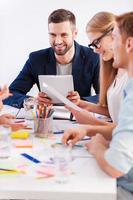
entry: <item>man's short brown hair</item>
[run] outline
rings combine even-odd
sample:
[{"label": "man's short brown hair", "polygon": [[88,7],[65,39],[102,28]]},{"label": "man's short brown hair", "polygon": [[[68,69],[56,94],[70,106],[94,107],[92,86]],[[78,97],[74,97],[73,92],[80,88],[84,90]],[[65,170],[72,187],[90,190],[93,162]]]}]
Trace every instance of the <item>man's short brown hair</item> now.
[{"label": "man's short brown hair", "polygon": [[58,9],[54,11],[49,15],[48,20],[48,24],[51,23],[60,23],[62,22],[69,21],[72,25],[76,26],[76,20],[75,16],[71,11],[63,9]]},{"label": "man's short brown hair", "polygon": [[125,36],[126,37],[131,37],[129,36],[133,37],[133,12],[129,12],[124,14],[123,14],[116,17],[116,22],[121,34]]}]

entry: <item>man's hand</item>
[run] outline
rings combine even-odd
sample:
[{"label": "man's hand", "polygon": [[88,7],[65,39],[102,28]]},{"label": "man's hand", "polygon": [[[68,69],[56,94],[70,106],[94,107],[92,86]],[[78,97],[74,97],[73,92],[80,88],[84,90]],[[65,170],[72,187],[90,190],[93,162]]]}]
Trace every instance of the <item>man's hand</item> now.
[{"label": "man's hand", "polygon": [[90,140],[86,146],[89,151],[96,159],[96,160],[103,171],[106,172],[106,173],[114,178],[117,178],[124,175],[123,172],[120,171],[111,165],[107,162],[104,156],[106,151],[109,147],[109,141],[105,139],[102,135],[98,134],[96,136],[92,137],[92,139]]},{"label": "man's hand", "polygon": [[72,146],[74,146],[75,143],[82,139],[86,136],[87,132],[84,128],[80,127],[78,128],[74,128],[66,130],[63,136],[62,140],[63,144],[69,144],[70,141]]},{"label": "man's hand", "polygon": [[80,101],[80,97],[77,91],[72,91],[68,93],[67,98],[72,102],[77,105],[79,105]]},{"label": "man's hand", "polygon": [[38,104],[41,105],[51,105],[52,104],[52,100],[47,96],[47,94],[43,92],[39,92],[37,98]]}]

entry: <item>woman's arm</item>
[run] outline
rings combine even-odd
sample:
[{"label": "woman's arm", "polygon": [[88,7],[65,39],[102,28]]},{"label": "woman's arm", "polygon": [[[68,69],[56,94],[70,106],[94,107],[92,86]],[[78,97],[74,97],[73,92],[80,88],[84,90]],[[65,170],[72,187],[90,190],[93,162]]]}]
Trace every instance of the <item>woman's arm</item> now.
[{"label": "woman's arm", "polygon": [[108,110],[108,108],[106,107],[101,106],[98,104],[88,102],[80,99],[80,97],[78,93],[79,92],[74,91],[70,91],[72,92],[69,92],[67,98],[75,104],[80,107],[88,111],[96,113],[103,115],[105,115],[109,117],[110,116]]},{"label": "woman's arm", "polygon": [[82,108],[91,112],[96,113],[103,115],[105,115],[109,117],[110,116],[108,110],[108,108],[106,107],[101,106],[98,104],[92,103],[82,100],[80,100],[78,106]]},{"label": "woman's arm", "polygon": [[94,114],[89,112],[89,111],[86,110],[78,111],[74,109],[67,106],[66,107],[73,115],[78,123],[81,124],[97,125],[105,125],[109,123],[110,122],[106,122],[105,120],[100,119],[96,117],[95,116]]},{"label": "woman's arm", "polygon": [[107,121],[106,125],[95,125],[97,126],[89,125],[85,125],[85,128],[88,136],[94,136],[98,133],[101,133],[99,134],[104,135],[102,136],[108,140],[111,140],[112,138],[112,132],[113,130],[116,126],[116,124],[112,123],[108,123]]}]

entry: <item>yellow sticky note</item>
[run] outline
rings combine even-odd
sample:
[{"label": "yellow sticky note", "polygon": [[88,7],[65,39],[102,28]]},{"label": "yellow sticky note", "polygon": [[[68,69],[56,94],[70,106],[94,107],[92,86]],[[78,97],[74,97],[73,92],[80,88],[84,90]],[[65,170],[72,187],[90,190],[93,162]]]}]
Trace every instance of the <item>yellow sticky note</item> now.
[{"label": "yellow sticky note", "polygon": [[19,130],[11,133],[11,138],[18,139],[27,139],[29,137],[30,133],[27,131],[23,130]]}]

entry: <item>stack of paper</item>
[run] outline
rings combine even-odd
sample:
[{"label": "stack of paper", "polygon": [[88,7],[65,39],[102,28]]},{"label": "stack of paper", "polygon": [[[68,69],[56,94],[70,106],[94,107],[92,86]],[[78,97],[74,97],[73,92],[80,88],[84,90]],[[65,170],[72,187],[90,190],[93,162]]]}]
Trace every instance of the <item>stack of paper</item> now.
[{"label": "stack of paper", "polygon": [[4,105],[3,109],[0,111],[0,115],[5,114],[11,114],[16,116],[18,113],[20,109],[7,105]]},{"label": "stack of paper", "polygon": [[54,111],[53,117],[56,119],[70,119],[70,112],[63,106],[54,106],[55,113]]}]

